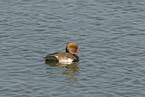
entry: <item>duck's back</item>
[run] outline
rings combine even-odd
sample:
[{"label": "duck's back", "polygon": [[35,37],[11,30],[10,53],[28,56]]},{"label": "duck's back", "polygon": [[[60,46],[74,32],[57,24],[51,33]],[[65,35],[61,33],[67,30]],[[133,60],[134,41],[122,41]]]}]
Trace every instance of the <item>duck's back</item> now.
[{"label": "duck's back", "polygon": [[64,52],[58,52],[48,55],[44,58],[46,61],[47,62],[68,62],[79,61],[79,57],[77,55]]}]

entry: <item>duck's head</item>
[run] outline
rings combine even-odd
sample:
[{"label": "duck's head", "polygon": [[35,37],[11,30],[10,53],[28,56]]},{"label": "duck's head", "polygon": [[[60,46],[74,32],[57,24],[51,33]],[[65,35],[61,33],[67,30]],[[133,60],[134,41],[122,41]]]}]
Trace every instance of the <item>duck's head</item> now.
[{"label": "duck's head", "polygon": [[76,43],[69,43],[66,47],[66,52],[69,53],[73,54],[77,52],[79,53],[83,53],[79,51],[78,48],[78,44]]}]

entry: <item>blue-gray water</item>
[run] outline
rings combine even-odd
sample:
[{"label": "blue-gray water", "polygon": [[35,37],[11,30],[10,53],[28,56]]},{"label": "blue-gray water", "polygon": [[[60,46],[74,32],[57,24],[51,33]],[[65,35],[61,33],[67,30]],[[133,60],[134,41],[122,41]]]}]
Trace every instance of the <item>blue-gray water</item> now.
[{"label": "blue-gray water", "polygon": [[[0,0],[0,97],[54,97],[52,96],[61,97],[145,97],[145,25],[145,0]],[[77,42],[79,45],[79,50],[84,53],[78,55],[80,59],[80,62],[72,66],[52,66],[45,64],[43,58],[48,54],[60,51],[64,51],[65,47],[69,42]]]}]

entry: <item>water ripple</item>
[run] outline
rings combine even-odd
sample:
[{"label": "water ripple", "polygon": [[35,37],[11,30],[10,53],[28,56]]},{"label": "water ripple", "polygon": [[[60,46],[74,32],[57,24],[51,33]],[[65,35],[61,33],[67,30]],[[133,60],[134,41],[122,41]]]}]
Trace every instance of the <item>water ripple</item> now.
[{"label": "water ripple", "polygon": [[[1,65],[0,69],[1,73],[0,78],[1,81],[0,90],[2,92],[1,96],[5,97],[18,96],[42,96],[46,97],[50,96],[67,97],[71,96],[82,97],[90,96],[91,97],[131,97],[138,96],[143,97],[145,96],[144,89],[145,84],[144,71],[144,63],[145,39],[144,28],[145,24],[143,20],[145,19],[144,10],[145,2],[141,0],[135,1],[121,1],[109,0],[109,2],[104,0],[89,0],[69,1],[35,0],[3,0],[0,3],[0,18],[0,34],[1,48],[0,52],[1,56],[0,61]],[[79,45],[79,50],[84,53],[80,54],[76,54],[80,57],[80,61],[78,64],[66,66],[53,66],[46,64],[43,59],[47,54],[59,51],[65,51],[65,47],[70,42],[77,42]]]}]

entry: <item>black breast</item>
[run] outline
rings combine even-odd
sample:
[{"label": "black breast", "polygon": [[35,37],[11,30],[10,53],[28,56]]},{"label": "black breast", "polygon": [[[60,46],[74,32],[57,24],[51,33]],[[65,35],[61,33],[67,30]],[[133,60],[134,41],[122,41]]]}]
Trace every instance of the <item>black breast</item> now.
[{"label": "black breast", "polygon": [[74,61],[74,62],[78,62],[79,61],[79,57],[75,54],[72,55],[76,58]]}]

